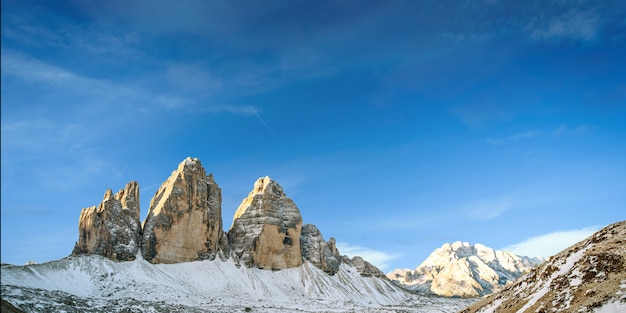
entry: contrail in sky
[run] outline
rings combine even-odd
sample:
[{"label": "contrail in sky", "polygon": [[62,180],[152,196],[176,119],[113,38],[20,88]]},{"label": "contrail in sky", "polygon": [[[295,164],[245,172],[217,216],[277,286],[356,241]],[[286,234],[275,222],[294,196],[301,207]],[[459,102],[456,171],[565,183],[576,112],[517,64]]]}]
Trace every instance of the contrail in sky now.
[{"label": "contrail in sky", "polygon": [[278,142],[282,145],[286,152],[289,152],[289,150],[287,147],[277,135],[270,127],[260,116],[256,110],[252,111],[259,120],[273,136]]}]

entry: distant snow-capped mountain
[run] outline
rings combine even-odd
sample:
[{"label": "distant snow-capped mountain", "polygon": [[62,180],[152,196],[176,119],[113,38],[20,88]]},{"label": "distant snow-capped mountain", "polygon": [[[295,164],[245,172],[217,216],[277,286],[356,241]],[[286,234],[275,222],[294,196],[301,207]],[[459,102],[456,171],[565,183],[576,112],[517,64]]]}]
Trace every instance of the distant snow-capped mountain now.
[{"label": "distant snow-capped mountain", "polygon": [[450,297],[454,296],[463,297],[476,297],[489,294],[514,281],[535,266],[543,262],[543,258],[530,258],[516,255],[507,251],[494,250],[481,244],[472,245],[466,242],[457,241],[451,244],[447,243],[440,248],[435,249],[426,260],[421,263],[414,271],[407,269],[398,269],[388,273],[387,277],[396,283],[408,289],[425,294],[433,294]]},{"label": "distant snow-capped mountain", "polygon": [[108,188],[101,203],[81,210],[78,224],[78,239],[70,256],[59,261],[21,266],[1,266],[2,311],[15,309],[30,312],[228,312],[238,311],[271,312],[299,311],[312,312],[392,312],[396,309],[413,312],[454,312],[464,307],[471,302],[417,296],[391,283],[379,269],[360,257],[349,258],[341,255],[333,238],[326,242],[318,228],[311,224],[304,224],[300,210],[277,182],[267,176],[259,178],[237,209],[230,229],[226,232],[223,227],[220,188],[212,174],[207,174],[198,158],[185,158],[164,182],[151,200],[146,219],[140,222],[140,193],[138,182],[131,181],[116,193]]},{"label": "distant snow-capped mountain", "polygon": [[57,261],[27,266],[4,266],[1,270],[1,290],[2,298],[25,312],[226,312],[239,312],[248,309],[254,312],[356,312],[393,312],[400,310],[407,312],[456,312],[473,302],[468,300],[422,297],[408,293],[387,280],[379,277],[363,277],[356,268],[343,262],[335,275],[330,275],[307,261],[298,267],[276,271],[269,271],[237,264],[232,258],[169,264],[152,264],[139,257],[133,261],[117,262],[98,255],[72,256]]},{"label": "distant snow-capped mountain", "polygon": [[516,312],[520,313],[541,312],[586,312],[607,313],[626,312],[626,220],[607,226],[586,239],[568,248],[552,257],[546,262],[534,269],[515,283],[462,311],[463,313],[496,312],[508,313]]}]

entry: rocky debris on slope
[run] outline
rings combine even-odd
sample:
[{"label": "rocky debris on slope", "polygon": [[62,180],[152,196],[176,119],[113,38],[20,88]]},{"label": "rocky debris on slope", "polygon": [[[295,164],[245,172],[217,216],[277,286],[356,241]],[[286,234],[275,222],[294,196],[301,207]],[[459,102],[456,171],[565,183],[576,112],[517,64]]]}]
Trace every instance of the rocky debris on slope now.
[{"label": "rocky debris on slope", "polygon": [[472,245],[466,242],[457,242],[450,244],[446,243],[442,247],[435,250],[415,271],[407,270],[394,270],[386,276],[400,285],[417,292],[444,296],[477,297],[492,293],[503,286],[511,283],[535,266],[543,261],[541,258],[530,258],[516,255],[506,251],[494,250],[480,244]]},{"label": "rocky debris on slope", "polygon": [[293,201],[285,195],[281,186],[275,181],[266,176],[258,179],[255,183],[253,189],[240,205],[235,213],[232,226],[228,233],[228,237],[231,250],[247,267],[257,267],[267,269],[283,269],[296,267],[302,264],[302,256],[300,242],[302,226],[302,218],[299,210]]},{"label": "rocky debris on slope", "polygon": [[116,260],[134,260],[137,254],[140,240],[141,228],[139,217],[139,186],[135,181],[129,183],[114,196],[110,188],[105,193],[104,198],[98,206],[93,206],[82,210],[79,219],[79,239],[74,248],[72,254],[98,254]]},{"label": "rocky debris on slope", "polygon": [[552,257],[546,262],[533,270],[515,283],[473,305],[462,311],[463,313],[486,312],[589,312],[599,310],[606,312],[626,312],[626,220],[607,226],[586,239],[568,248]]},{"label": "rocky debris on slope", "polygon": [[151,201],[148,215],[143,225],[142,248],[143,258],[153,263],[175,263],[214,258],[220,248],[220,244],[224,244],[223,237],[221,209],[221,190],[216,183],[212,175],[207,176],[205,170],[197,158],[185,158],[171,175],[160,187]]},{"label": "rocky debris on slope", "polygon": [[343,255],[342,258],[342,262],[346,264],[350,265],[356,268],[360,275],[364,277],[373,277],[382,278],[388,280],[387,276],[379,269],[377,267],[366,261],[360,256],[356,256],[351,259],[347,256]]},{"label": "rocky debris on slope", "polygon": [[342,260],[336,245],[335,239],[331,237],[328,242],[324,241],[322,234],[316,226],[312,224],[303,224],[300,241],[302,250],[302,256],[304,259],[309,261],[314,265],[330,275],[334,275],[339,269]]}]

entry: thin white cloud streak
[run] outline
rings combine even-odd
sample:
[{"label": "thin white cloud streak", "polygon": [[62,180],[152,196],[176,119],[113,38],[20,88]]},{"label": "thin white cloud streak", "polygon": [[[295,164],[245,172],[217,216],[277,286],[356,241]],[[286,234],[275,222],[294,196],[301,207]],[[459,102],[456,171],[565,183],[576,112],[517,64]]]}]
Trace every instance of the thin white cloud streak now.
[{"label": "thin white cloud streak", "polygon": [[594,132],[596,128],[592,126],[586,125],[580,125],[576,127],[568,127],[562,124],[555,129],[551,131],[537,130],[530,130],[517,133],[505,137],[499,138],[489,138],[484,140],[483,142],[490,144],[496,145],[508,143],[516,141],[530,139],[540,137],[546,137],[551,135],[554,137],[560,137],[566,135],[582,135],[589,134]]},{"label": "thin white cloud streak", "polygon": [[480,220],[491,220],[497,218],[505,212],[513,208],[513,198],[509,196],[503,196],[497,198],[485,200],[477,201],[469,205],[465,209],[469,218]]},{"label": "thin white cloud streak", "polygon": [[521,242],[510,245],[503,248],[501,250],[511,251],[516,254],[526,256],[533,257],[537,256],[546,257],[552,256],[570,246],[588,237],[600,229],[602,227],[596,226],[591,226],[580,229],[569,230],[563,231],[559,231],[542,235],[529,238]]},{"label": "thin white cloud streak", "polygon": [[351,258],[356,256],[360,256],[366,261],[374,265],[384,272],[388,271],[391,261],[398,258],[403,255],[400,253],[390,253],[383,251],[376,250],[361,246],[357,245],[351,245],[347,243],[339,242],[337,244],[337,248],[342,255],[346,255]]},{"label": "thin white cloud streak", "polygon": [[254,114],[265,127],[277,141],[285,150],[286,151],[288,152],[289,150],[287,147],[274,131],[272,129],[260,116],[255,110]]},{"label": "thin white cloud streak", "polygon": [[562,124],[561,124],[558,128],[551,133],[555,137],[559,137],[565,135],[571,134],[578,135],[582,135],[589,134],[595,131],[596,128],[592,126],[586,125],[581,125],[577,127],[573,128],[569,128]]},{"label": "thin white cloud streak", "polygon": [[136,32],[119,31],[109,27],[98,27],[93,24],[88,27],[70,23],[49,12],[45,12],[46,26],[34,21],[38,14],[32,16],[8,14],[3,13],[2,19],[8,21],[3,26],[3,36],[30,46],[45,47],[75,52],[77,50],[88,53],[93,56],[103,56],[117,61],[121,58],[136,62],[150,63],[155,61],[139,48],[142,44],[140,37]]},{"label": "thin white cloud streak", "polygon": [[494,144],[501,144],[506,142],[517,141],[517,140],[530,139],[539,136],[543,134],[543,132],[538,130],[528,130],[530,131],[526,131],[510,135],[504,138],[489,138],[483,141],[487,142],[485,143]]}]

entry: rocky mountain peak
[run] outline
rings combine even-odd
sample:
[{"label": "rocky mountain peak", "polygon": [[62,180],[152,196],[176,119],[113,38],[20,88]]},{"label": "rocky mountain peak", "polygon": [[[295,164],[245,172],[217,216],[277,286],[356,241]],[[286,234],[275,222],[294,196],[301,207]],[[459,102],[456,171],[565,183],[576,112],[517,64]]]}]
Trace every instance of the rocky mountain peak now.
[{"label": "rocky mountain peak", "polygon": [[322,234],[316,226],[312,224],[305,224],[302,228],[301,236],[300,240],[302,249],[302,255],[304,259],[309,261],[314,265],[329,274],[333,275],[338,272],[342,259],[336,246],[335,238],[331,238],[328,242],[324,241]]},{"label": "rocky mountain peak", "polygon": [[241,203],[235,213],[232,226],[228,233],[228,237],[231,249],[248,267],[257,267],[269,269],[280,269],[298,266],[302,264],[302,256],[300,242],[300,238],[302,226],[302,218],[299,210],[293,201],[287,197],[278,183],[266,176],[258,179],[254,184],[253,189]]},{"label": "rocky mountain peak", "polygon": [[135,259],[139,246],[141,230],[139,219],[139,191],[137,182],[130,182],[114,196],[111,189],[107,189],[100,204],[82,210],[79,219],[79,239],[73,250],[72,254],[98,254],[116,260],[131,260]]},{"label": "rocky mountain peak", "polygon": [[188,157],[182,161],[168,179],[162,184],[151,201],[147,217],[143,224],[142,254],[145,259],[153,263],[174,263],[191,261],[209,258],[213,258],[219,250],[223,235],[221,211],[221,190],[214,180],[212,175],[207,176],[199,159]]},{"label": "rocky mountain peak", "polygon": [[[134,181],[127,183],[124,189],[120,189],[113,197],[120,202],[123,208],[127,208],[133,213],[133,217],[139,220],[140,218],[140,206],[139,185],[136,181]],[[109,189],[107,193],[112,192]]]},{"label": "rocky mountain peak", "polygon": [[133,260],[139,251],[144,259],[152,263],[176,263],[207,259],[213,259],[219,252],[223,259],[229,256],[248,267],[254,267],[277,270],[300,266],[306,260],[330,275],[337,274],[342,262],[356,267],[361,275],[383,277],[382,272],[361,258],[356,257],[351,260],[340,255],[334,238],[325,241],[319,229],[311,224],[302,226],[302,217],[297,206],[285,193],[282,187],[267,175],[256,180],[250,193],[242,201],[235,213],[232,225],[227,234],[223,232],[221,209],[221,191],[212,174],[207,174],[199,159],[188,157],[179,163],[177,167],[159,188],[151,200],[148,214],[142,225],[139,221],[140,215],[138,182],[130,182],[116,193],[108,188],[100,205],[85,209],[81,213],[79,224],[80,237],[74,250],[75,254],[94,253],[118,260]]},{"label": "rocky mountain peak", "polygon": [[518,256],[510,252],[494,250],[481,244],[473,244],[458,241],[451,244],[447,243],[436,249],[414,271],[408,270],[396,270],[389,273],[387,277],[399,284],[418,292],[446,296],[475,297],[489,294],[510,283],[527,272],[533,267],[544,260]]}]

